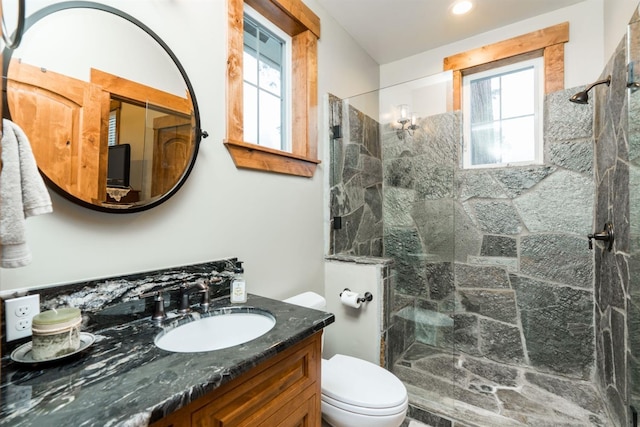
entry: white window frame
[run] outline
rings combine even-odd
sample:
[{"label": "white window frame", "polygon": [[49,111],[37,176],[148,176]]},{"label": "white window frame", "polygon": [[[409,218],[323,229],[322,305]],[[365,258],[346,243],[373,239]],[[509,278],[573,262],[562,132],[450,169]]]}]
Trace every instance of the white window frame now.
[{"label": "white window frame", "polygon": [[[462,79],[463,123],[463,146],[462,165],[463,169],[495,168],[539,164],[543,164],[543,117],[544,95],[544,61],[543,57],[536,57],[536,58],[520,61],[507,65],[490,69],[476,73],[464,75]],[[469,110],[471,106],[470,93],[470,81],[495,76],[518,70],[529,66],[533,66],[534,72],[534,112],[534,159],[529,161],[506,163],[496,163],[472,165],[470,143],[471,127]]]},{"label": "white window frame", "polygon": [[[244,13],[248,15],[255,21],[274,34],[284,42],[283,50],[284,54],[283,63],[283,98],[281,140],[281,146],[279,149],[286,152],[292,152],[292,108],[291,104],[292,100],[292,38],[280,28],[267,19],[257,11],[245,3],[244,6]],[[260,115],[259,106],[258,107],[258,116]]]}]

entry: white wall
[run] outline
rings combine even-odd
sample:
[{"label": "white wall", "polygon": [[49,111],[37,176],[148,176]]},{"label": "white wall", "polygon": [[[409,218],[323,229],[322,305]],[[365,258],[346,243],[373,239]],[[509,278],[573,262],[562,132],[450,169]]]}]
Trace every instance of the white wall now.
[{"label": "white wall", "polygon": [[[324,158],[314,177],[310,179],[236,169],[222,142],[225,134],[225,93],[226,17],[224,0],[138,0],[106,0],[102,2],[124,11],[143,22],[162,38],[180,60],[193,86],[200,110],[202,127],[211,136],[203,141],[192,175],[177,194],[159,207],[136,214],[108,214],[86,210],[52,193],[54,213],[27,219],[27,241],[35,258],[29,266],[17,269],[0,269],[0,293],[15,289],[33,288],[183,265],[234,256],[244,259],[248,291],[270,297],[282,298],[308,289],[322,293],[324,277],[324,193],[325,170],[328,158]],[[313,0],[305,1],[321,17],[322,35],[319,44],[319,154],[326,153],[327,123],[322,106],[327,91],[341,97],[378,88],[379,68]],[[38,2],[31,0],[26,4],[32,11]],[[61,46],[60,56],[66,52]]]},{"label": "white wall", "polygon": [[[385,266],[373,264],[364,264],[331,260],[325,262],[325,273],[326,281],[325,286],[326,310],[335,314],[335,323],[331,325],[325,330],[324,341],[323,358],[328,359],[339,353],[366,360],[375,364],[380,365],[383,303],[383,282],[381,269]],[[373,301],[362,303],[358,309],[345,305],[341,302],[340,294],[346,288],[363,296],[367,292],[372,292]]]},{"label": "white wall", "polygon": [[[586,84],[597,79],[605,65],[604,48],[604,23],[603,16],[604,2],[606,1],[608,9],[610,0],[587,0],[586,1],[511,25],[470,38],[421,53],[410,57],[381,66],[381,75],[380,86],[384,87],[442,72],[443,59],[448,56],[524,34],[533,31],[568,21],[570,25],[570,40],[565,46],[565,87],[569,88]],[[613,0],[620,4],[631,0]],[[627,23],[631,15],[630,12],[626,19]]]},{"label": "white wall", "polygon": [[638,6],[638,0],[605,0],[604,15],[604,59],[606,63],[609,59],[626,33],[627,26],[634,11]]}]

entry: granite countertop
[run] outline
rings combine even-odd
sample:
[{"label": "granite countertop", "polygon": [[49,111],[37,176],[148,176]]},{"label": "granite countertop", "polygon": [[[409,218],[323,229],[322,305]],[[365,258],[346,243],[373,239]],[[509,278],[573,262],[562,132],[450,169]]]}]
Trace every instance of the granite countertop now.
[{"label": "granite countertop", "polygon": [[[269,311],[276,320],[275,328],[253,341],[226,349],[200,353],[173,353],[159,349],[153,343],[155,337],[164,327],[156,325],[147,317],[125,321],[123,315],[133,304],[112,307],[95,316],[97,320],[83,323],[83,331],[93,333],[97,339],[94,344],[81,353],[59,362],[32,366],[14,362],[7,353],[2,359],[1,382],[0,425],[21,426],[144,426],[156,421],[235,378],[266,360],[326,327],[334,321],[333,314],[292,305],[250,294],[247,304],[233,304],[249,311],[253,308]],[[212,301],[209,313],[231,305],[227,296]],[[176,323],[178,319],[168,319],[164,324]],[[119,321],[111,325],[107,320],[112,318]],[[198,317],[199,312],[189,316]]]}]

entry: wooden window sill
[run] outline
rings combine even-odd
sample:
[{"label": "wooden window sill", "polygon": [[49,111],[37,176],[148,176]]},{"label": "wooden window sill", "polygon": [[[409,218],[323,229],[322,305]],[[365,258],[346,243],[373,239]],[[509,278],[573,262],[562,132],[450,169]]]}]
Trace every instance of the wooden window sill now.
[{"label": "wooden window sill", "polygon": [[228,150],[237,168],[241,168],[262,171],[306,177],[313,177],[315,171],[317,166],[322,161],[315,159],[306,157],[292,153],[272,149],[249,143],[226,139],[224,143]]}]

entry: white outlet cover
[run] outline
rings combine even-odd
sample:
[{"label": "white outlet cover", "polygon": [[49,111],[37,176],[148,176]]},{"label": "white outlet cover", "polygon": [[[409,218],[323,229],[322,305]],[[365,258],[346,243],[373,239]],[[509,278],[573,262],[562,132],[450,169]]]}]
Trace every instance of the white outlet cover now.
[{"label": "white outlet cover", "polygon": [[32,335],[31,328],[31,324],[32,318],[40,312],[40,298],[38,294],[10,299],[5,300],[6,342],[22,338],[27,337]]}]

